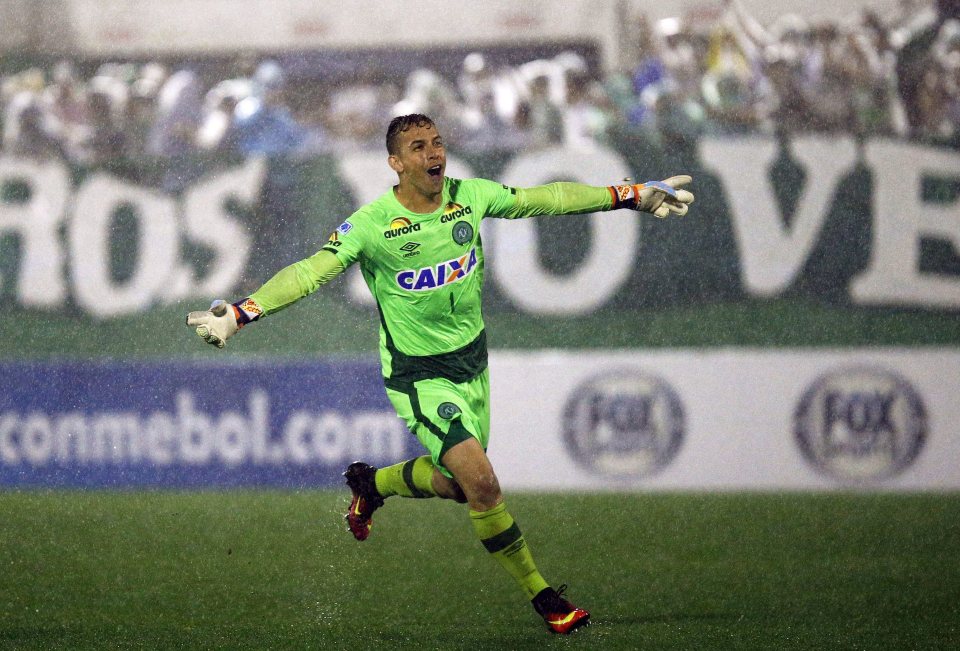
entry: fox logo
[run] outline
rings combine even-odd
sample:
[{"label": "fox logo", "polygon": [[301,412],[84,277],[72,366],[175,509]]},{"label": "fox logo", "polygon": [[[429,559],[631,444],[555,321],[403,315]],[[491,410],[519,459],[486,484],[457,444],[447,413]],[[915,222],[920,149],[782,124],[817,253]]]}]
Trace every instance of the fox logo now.
[{"label": "fox logo", "polygon": [[400,271],[396,276],[397,285],[401,288],[410,291],[426,291],[457,282],[467,277],[476,268],[478,260],[475,247],[467,253],[459,257],[432,266]]}]

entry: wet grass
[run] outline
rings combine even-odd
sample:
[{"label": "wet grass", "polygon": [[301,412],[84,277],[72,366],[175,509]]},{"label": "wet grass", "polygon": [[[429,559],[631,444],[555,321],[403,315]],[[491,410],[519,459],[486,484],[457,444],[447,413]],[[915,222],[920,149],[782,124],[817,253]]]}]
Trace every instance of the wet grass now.
[{"label": "wet grass", "polygon": [[359,544],[343,531],[344,492],[0,492],[0,649],[546,649],[916,649],[957,648],[960,643],[960,494],[643,494],[617,495],[515,494],[507,499],[549,581],[570,583],[569,597],[593,612],[593,625],[566,639],[548,635],[515,586],[475,540],[463,507],[448,502],[392,499],[378,515],[372,538]]}]

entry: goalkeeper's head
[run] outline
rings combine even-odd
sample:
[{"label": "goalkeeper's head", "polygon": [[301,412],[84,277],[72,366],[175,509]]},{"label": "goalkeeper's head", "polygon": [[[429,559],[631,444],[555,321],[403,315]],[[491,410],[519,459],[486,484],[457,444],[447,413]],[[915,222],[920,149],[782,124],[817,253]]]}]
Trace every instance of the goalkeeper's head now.
[{"label": "goalkeeper's head", "polygon": [[394,117],[391,121],[388,127],[386,137],[386,147],[389,155],[394,156],[399,154],[399,145],[400,135],[408,130],[412,127],[431,127],[435,129],[435,123],[430,117],[423,114],[415,113]]},{"label": "goalkeeper's head", "polygon": [[399,181],[398,191],[409,196],[419,195],[433,200],[443,191],[446,160],[444,142],[431,118],[422,114],[411,114],[394,118],[389,125],[386,140],[388,152],[388,165],[397,173]]}]

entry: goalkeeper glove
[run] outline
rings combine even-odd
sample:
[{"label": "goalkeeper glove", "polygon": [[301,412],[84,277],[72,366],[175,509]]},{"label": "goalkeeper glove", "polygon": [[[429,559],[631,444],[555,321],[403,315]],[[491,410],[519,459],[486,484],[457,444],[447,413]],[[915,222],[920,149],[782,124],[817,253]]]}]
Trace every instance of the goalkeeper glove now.
[{"label": "goalkeeper glove", "polygon": [[248,323],[257,320],[262,314],[262,308],[249,297],[236,303],[229,304],[222,300],[215,300],[208,311],[197,311],[189,313],[186,320],[187,326],[196,327],[196,333],[205,341],[222,349],[225,345],[227,340]]},{"label": "goalkeeper glove", "polygon": [[673,213],[682,216],[688,212],[688,205],[694,201],[694,196],[690,191],[678,188],[691,182],[692,178],[687,175],[677,175],[662,181],[649,181],[644,183],[631,185],[615,185],[610,187],[614,200],[613,208],[627,208],[653,214],[659,218],[664,218]]}]

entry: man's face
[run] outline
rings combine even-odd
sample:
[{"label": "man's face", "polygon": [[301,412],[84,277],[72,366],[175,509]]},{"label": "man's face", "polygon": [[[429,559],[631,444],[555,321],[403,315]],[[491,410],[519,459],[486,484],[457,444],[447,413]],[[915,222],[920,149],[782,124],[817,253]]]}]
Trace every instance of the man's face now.
[{"label": "man's face", "polygon": [[399,134],[397,141],[397,154],[389,156],[390,165],[397,173],[402,183],[408,183],[424,194],[435,194],[441,192],[443,188],[446,159],[443,141],[433,124],[422,126],[412,126]]}]

